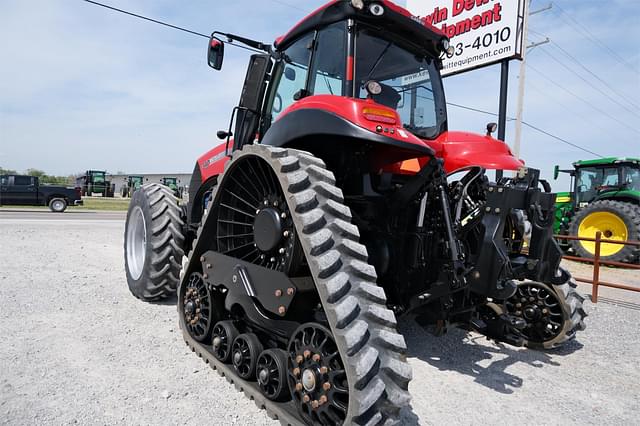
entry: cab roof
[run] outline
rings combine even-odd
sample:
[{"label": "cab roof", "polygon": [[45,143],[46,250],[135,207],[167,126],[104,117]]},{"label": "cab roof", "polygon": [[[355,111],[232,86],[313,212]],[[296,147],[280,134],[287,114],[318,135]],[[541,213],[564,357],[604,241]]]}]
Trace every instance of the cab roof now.
[{"label": "cab roof", "polygon": [[[280,51],[284,50],[300,37],[312,31],[318,30],[331,24],[349,19],[354,19],[377,26],[385,31],[422,45],[437,56],[439,52],[438,44],[446,36],[440,30],[429,24],[422,18],[414,16],[407,10],[388,0],[379,0],[375,1],[363,0],[364,6],[361,10],[356,9],[352,4],[351,0],[332,0],[307,16],[297,24],[286,34],[277,38],[274,44],[275,48]],[[373,15],[369,8],[373,4],[378,4],[384,8],[384,13],[380,16]]]},{"label": "cab roof", "polygon": [[608,157],[606,158],[602,158],[591,160],[583,160],[573,163],[573,166],[577,168],[584,167],[596,166],[615,165],[623,163],[630,163],[638,165],[640,164],[640,159],[636,158],[624,157]]}]

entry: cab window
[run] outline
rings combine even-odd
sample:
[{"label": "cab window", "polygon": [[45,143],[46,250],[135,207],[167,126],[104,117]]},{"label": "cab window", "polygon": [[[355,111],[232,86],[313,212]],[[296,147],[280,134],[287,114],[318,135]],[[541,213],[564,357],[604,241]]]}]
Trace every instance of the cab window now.
[{"label": "cab window", "polygon": [[285,51],[284,59],[275,83],[277,87],[271,101],[271,118],[274,122],[281,112],[294,103],[296,94],[305,88],[308,74],[308,70],[313,42],[313,34],[309,34],[296,42]]},{"label": "cab window", "polygon": [[14,185],[19,186],[27,186],[32,185],[32,179],[34,178],[27,176],[15,176],[14,179]]},{"label": "cab window", "polygon": [[329,26],[320,31],[316,40],[314,49],[315,55],[313,62],[313,75],[310,83],[312,95],[320,95],[325,94],[342,96],[344,92],[344,88],[346,65],[346,33],[344,21]]}]

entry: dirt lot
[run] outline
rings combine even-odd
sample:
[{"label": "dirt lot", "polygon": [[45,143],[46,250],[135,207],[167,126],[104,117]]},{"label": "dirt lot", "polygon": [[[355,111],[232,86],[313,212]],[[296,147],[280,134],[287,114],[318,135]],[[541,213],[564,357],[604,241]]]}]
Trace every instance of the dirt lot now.
[{"label": "dirt lot", "polygon": [[[129,295],[124,278],[122,254],[123,214],[86,213],[55,215],[45,212],[10,214],[0,211],[0,404],[0,424],[186,424],[201,419],[208,424],[276,424],[188,350],[181,339],[174,303],[144,304]],[[432,337],[407,320],[400,323],[409,345],[414,378],[411,384],[413,413],[404,412],[404,424],[637,424],[640,413],[640,372],[638,368],[640,304],[639,295],[603,289],[601,303],[586,302],[588,329],[563,350],[545,353],[492,344],[478,335],[455,332],[441,338]],[[640,274],[614,270],[609,278],[630,281],[640,286]],[[569,265],[581,275],[589,275],[582,265]],[[581,286],[580,291],[586,294],[590,288]]]}]

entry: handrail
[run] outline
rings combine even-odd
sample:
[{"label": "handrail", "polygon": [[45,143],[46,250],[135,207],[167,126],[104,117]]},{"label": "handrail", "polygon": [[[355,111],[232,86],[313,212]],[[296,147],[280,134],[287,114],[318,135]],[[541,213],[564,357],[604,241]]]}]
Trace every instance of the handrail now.
[{"label": "handrail", "polygon": [[600,280],[600,265],[608,265],[640,270],[640,265],[621,263],[621,262],[601,260],[601,244],[603,243],[636,246],[640,247],[640,241],[623,241],[604,239],[602,237],[602,233],[598,231],[595,238],[567,236],[565,235],[555,235],[556,239],[572,240],[577,241],[586,241],[595,242],[595,254],[593,259],[564,255],[563,259],[592,263],[593,265],[593,274],[592,279],[574,277],[576,281],[587,283],[592,285],[592,302],[597,304],[599,287],[601,286],[636,292],[640,292],[640,287],[636,287],[628,285],[604,281]]}]

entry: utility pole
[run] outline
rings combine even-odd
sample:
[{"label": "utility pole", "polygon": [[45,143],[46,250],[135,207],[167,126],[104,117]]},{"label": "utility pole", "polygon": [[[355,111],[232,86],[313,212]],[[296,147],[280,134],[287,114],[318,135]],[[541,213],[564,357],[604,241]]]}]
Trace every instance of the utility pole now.
[{"label": "utility pole", "polygon": [[[537,43],[533,43],[530,45],[526,45],[528,34],[529,19],[525,19],[523,38],[525,46],[523,54],[523,59],[520,64],[518,95],[515,129],[515,137],[513,151],[516,158],[520,158],[523,113],[526,69],[526,61],[527,51],[535,47],[550,42],[547,37],[545,41]],[[548,10],[552,8],[552,4],[551,4],[541,9],[528,13],[529,17],[538,13]],[[531,4],[532,0],[528,0],[528,7],[525,9],[528,11]]]}]

